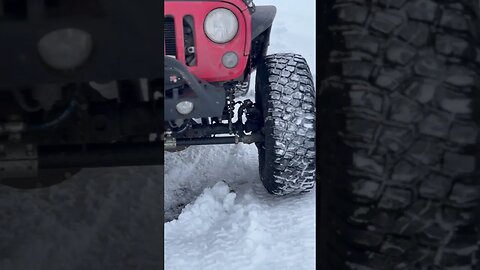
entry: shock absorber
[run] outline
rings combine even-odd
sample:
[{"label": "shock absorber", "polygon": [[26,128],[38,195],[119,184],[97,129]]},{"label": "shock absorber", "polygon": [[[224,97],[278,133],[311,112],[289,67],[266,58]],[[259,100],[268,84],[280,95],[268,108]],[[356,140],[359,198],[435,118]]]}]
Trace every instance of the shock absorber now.
[{"label": "shock absorber", "polygon": [[[233,126],[233,120],[235,107],[234,94],[234,89],[230,88],[228,91],[228,96],[227,103],[229,116],[228,119],[229,130],[229,134],[233,134],[234,133]],[[241,117],[240,115],[237,117]]]}]

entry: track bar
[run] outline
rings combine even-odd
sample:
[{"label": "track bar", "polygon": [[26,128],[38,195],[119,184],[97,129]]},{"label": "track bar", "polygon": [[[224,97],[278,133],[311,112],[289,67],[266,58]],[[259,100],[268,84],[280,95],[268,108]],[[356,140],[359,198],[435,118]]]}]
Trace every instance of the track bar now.
[{"label": "track bar", "polygon": [[262,142],[264,137],[258,134],[250,135],[240,137],[235,136],[223,137],[204,138],[184,139],[175,139],[176,146],[204,145],[223,144],[229,144],[246,143],[248,144],[256,142]]},{"label": "track bar", "polygon": [[222,144],[233,144],[238,143],[238,139],[237,138],[232,136],[233,137],[226,137],[206,138],[186,139],[176,139],[176,145],[179,146],[200,145]]}]

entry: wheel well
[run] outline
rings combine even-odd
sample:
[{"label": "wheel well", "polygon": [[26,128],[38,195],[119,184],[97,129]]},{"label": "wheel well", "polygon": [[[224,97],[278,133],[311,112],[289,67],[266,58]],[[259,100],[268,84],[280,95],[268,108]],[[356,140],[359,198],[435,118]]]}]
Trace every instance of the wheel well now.
[{"label": "wheel well", "polygon": [[254,70],[255,70],[260,60],[264,58],[267,54],[269,43],[270,38],[271,26],[268,28],[263,32],[252,40],[251,49],[249,60],[249,67],[247,71],[245,72],[249,73]]}]

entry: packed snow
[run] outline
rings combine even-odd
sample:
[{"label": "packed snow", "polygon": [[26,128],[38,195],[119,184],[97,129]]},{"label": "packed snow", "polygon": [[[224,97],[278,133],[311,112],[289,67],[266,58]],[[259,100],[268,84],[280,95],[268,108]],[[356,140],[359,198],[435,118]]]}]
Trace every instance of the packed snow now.
[{"label": "packed snow", "polygon": [[[191,147],[181,152],[165,154],[165,217],[166,221],[164,230],[165,252],[165,270],[198,269],[315,269],[315,190],[310,193],[298,196],[276,197],[266,192],[259,178],[257,148],[253,145],[221,145],[219,146],[199,146]],[[315,4],[314,0],[304,1],[302,5],[294,4],[290,1],[270,0],[256,0],[256,4],[276,5],[277,15],[273,29],[269,53],[282,52],[294,52],[304,55],[315,75]],[[245,97],[253,100],[253,90]]]},{"label": "packed snow", "polygon": [[315,269],[315,191],[300,196],[276,197],[266,192],[259,179],[255,146],[236,145],[232,146],[193,147],[179,154],[166,154],[165,195],[166,219],[172,219],[182,210],[178,218],[165,223],[165,269]]}]

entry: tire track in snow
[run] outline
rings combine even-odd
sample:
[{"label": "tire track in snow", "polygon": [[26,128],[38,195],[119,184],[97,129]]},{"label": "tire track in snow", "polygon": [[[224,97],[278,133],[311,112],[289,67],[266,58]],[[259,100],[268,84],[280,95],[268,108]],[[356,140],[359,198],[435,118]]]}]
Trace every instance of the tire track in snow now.
[{"label": "tire track in snow", "polygon": [[257,162],[256,150],[252,151],[256,147],[252,145],[246,146],[250,150],[250,154],[245,157],[245,151],[242,145],[215,145],[213,146],[195,146],[178,153],[165,153],[165,220],[169,221],[177,217],[184,206],[192,201],[199,196],[205,187],[210,187],[219,181],[225,181],[235,189],[238,184],[250,182],[252,178],[245,175],[255,175],[258,170],[256,166]]},{"label": "tire track in snow", "polygon": [[[165,223],[165,269],[314,269],[315,245],[315,192],[301,196],[276,197],[266,192],[258,176],[257,152],[255,146],[241,146],[221,146],[223,153],[216,147],[207,147],[198,152],[192,149],[173,155],[169,155],[166,159],[167,166],[173,164],[179,165],[178,160],[188,163],[188,159],[195,160],[190,166],[195,165],[195,175],[186,174],[187,180],[178,178],[178,175],[166,175],[166,186],[173,191],[175,183],[179,184],[183,181],[196,181],[203,191],[193,202],[185,207],[178,219]],[[222,168],[228,168],[228,170],[211,171],[215,166]],[[201,155],[202,159],[198,160],[194,155]],[[229,192],[233,189],[235,193]]]}]

